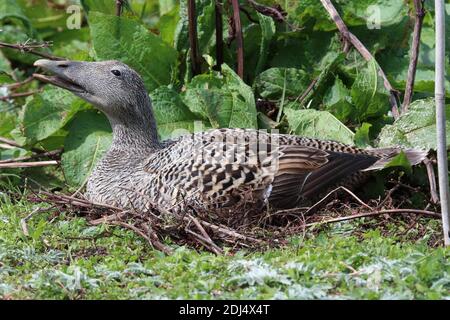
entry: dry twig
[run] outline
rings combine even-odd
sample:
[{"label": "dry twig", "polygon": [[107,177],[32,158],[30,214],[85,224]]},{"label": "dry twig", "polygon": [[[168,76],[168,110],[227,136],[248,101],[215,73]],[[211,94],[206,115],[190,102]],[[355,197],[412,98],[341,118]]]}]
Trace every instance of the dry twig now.
[{"label": "dry twig", "polygon": [[21,51],[23,54],[24,52],[28,53],[48,59],[53,60],[67,60],[64,58],[58,57],[50,54],[34,50],[40,48],[47,48],[51,46],[51,42],[46,42],[35,44],[37,43],[27,43],[29,42],[15,44],[0,42],[0,47],[12,49]]},{"label": "dry twig", "polygon": [[413,35],[413,41],[411,47],[411,53],[406,85],[404,97],[402,107],[402,113],[407,111],[412,98],[414,86],[416,71],[419,53],[420,41],[422,27],[423,21],[425,15],[424,4],[424,0],[414,0],[415,14],[416,15],[415,19]]},{"label": "dry twig", "polygon": [[[375,59],[369,51],[355,35],[349,31],[348,27],[347,27],[334,6],[330,0],[320,0],[322,4],[329,14],[332,19],[335,23],[344,40],[352,44],[355,48],[362,56],[366,61],[371,61]],[[397,102],[398,98],[398,91],[392,87],[386,75],[383,70],[379,66],[378,71],[379,75],[383,78],[385,88],[390,92],[391,96],[390,100],[392,109],[392,113],[394,118],[398,118],[399,114],[399,110]]]},{"label": "dry twig", "polygon": [[232,5],[233,9],[233,13],[234,29],[236,38],[237,56],[237,73],[242,80],[244,76],[244,53],[243,36],[240,15],[240,11],[239,4],[238,0],[231,0]]}]

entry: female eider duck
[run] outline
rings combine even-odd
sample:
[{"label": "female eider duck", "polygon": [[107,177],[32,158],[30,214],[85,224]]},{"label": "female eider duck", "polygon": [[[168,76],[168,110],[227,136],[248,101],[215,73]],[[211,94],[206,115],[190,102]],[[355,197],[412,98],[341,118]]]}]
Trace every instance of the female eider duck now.
[{"label": "female eider duck", "polygon": [[[90,175],[86,187],[86,196],[89,200],[118,207],[145,211],[151,207],[163,210],[183,210],[187,205],[195,203],[206,208],[232,208],[242,201],[253,201],[260,204],[268,204],[275,208],[288,208],[295,207],[337,185],[354,181],[366,172],[382,168],[401,150],[397,149],[361,149],[331,141],[324,141],[292,135],[268,133],[252,129],[217,129],[186,135],[173,140],[160,141],[150,99],[143,82],[138,73],[123,63],[116,61],[90,62],[72,61],[53,61],[40,59],[34,65],[50,72],[53,76],[35,75],[37,79],[68,90],[96,107],[106,115],[112,127],[113,137],[111,146]],[[406,150],[406,155],[412,164],[418,164],[426,155],[424,151]]]}]

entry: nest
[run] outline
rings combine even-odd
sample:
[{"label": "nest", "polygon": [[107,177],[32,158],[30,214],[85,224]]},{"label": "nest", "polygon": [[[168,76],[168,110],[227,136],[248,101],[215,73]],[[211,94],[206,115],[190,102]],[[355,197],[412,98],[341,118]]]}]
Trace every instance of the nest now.
[{"label": "nest", "polygon": [[[311,206],[286,210],[274,211],[267,208],[260,210],[250,202],[246,202],[231,211],[227,209],[208,210],[195,203],[189,204],[183,213],[163,211],[152,208],[143,213],[132,210],[125,210],[111,206],[93,203],[82,198],[42,191],[29,197],[32,202],[50,203],[59,212],[69,212],[85,216],[90,225],[108,224],[128,228],[148,241],[151,246],[168,254],[173,250],[164,243],[164,239],[169,239],[180,245],[186,245],[196,248],[204,248],[216,254],[223,254],[225,246],[233,251],[242,248],[255,250],[287,244],[290,235],[304,234],[308,231],[317,232],[327,225],[339,222],[367,217],[371,218],[371,227],[382,228],[396,216],[395,222],[404,224],[404,233],[413,228],[420,230],[415,233],[417,238],[423,237],[429,230],[418,220],[423,216],[433,219],[440,219],[440,214],[429,210],[409,209],[400,209],[396,207],[401,201],[392,197],[393,189],[389,190],[383,200],[373,201],[367,204],[346,188],[339,187],[329,193]],[[442,239],[438,230],[431,238],[431,246],[441,245]],[[22,223],[25,233],[27,216]],[[385,234],[393,231],[386,229],[381,231]]]}]

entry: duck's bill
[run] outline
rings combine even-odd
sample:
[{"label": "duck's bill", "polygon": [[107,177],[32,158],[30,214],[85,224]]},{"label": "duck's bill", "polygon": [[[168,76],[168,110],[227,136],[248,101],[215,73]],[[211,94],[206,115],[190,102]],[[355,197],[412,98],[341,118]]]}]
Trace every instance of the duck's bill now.
[{"label": "duck's bill", "polygon": [[77,84],[69,80],[55,75],[56,76],[48,76],[34,73],[33,76],[36,79],[45,83],[48,83],[70,91],[76,93],[83,93],[87,91],[84,88]]}]

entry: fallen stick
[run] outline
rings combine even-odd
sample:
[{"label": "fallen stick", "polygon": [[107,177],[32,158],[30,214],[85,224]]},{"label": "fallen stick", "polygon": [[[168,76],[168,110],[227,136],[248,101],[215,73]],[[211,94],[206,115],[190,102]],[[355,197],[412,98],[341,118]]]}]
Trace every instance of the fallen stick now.
[{"label": "fallen stick", "polygon": [[313,205],[304,212],[304,215],[306,215],[316,208],[321,204],[334,193],[340,190],[343,190],[353,197],[358,203],[367,208],[370,210],[373,210],[373,208],[368,205],[359,198],[352,192],[348,189],[343,186],[340,186],[335,189],[331,191],[320,200]]},{"label": "fallen stick", "polygon": [[161,243],[160,241],[153,239],[146,235],[140,230],[136,227],[122,221],[111,221],[110,224],[115,225],[121,226],[129,229],[133,231],[148,241],[151,246],[167,254],[171,254],[172,250],[168,247]]},{"label": "fallen stick", "polygon": [[58,155],[63,151],[61,150],[56,150],[52,151],[35,154],[30,156],[26,156],[22,157],[0,160],[0,164],[6,163],[10,163],[22,161],[26,161],[38,158],[46,157],[50,157]]},{"label": "fallen stick", "polygon": [[18,162],[4,163],[0,163],[0,168],[19,168],[38,167],[54,165],[58,165],[58,161],[54,160],[49,160],[51,161],[47,161],[27,162]]},{"label": "fallen stick", "polygon": [[429,183],[430,189],[431,201],[434,205],[439,203],[439,196],[437,190],[436,178],[435,173],[432,162],[427,158],[424,161],[425,166],[426,166]]},{"label": "fallen stick", "polygon": [[413,209],[391,209],[389,210],[383,210],[356,214],[343,217],[335,218],[319,222],[305,224],[305,227],[310,227],[325,224],[333,223],[350,220],[354,219],[367,217],[376,216],[384,214],[407,214],[411,213],[425,215],[436,219],[440,219],[441,215],[435,212],[425,210]]}]

